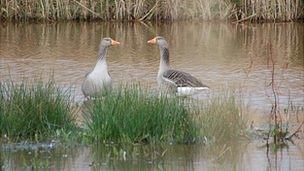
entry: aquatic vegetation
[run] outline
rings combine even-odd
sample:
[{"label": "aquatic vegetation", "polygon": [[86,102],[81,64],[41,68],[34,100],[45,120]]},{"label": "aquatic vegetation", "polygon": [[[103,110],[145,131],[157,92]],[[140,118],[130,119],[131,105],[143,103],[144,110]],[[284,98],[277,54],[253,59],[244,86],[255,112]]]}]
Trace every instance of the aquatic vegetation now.
[{"label": "aquatic vegetation", "polygon": [[0,18],[8,20],[28,20],[32,19],[49,21],[50,20],[92,20],[96,19],[109,20],[167,20],[190,19],[202,19],[206,20],[217,19],[231,19],[240,21],[251,20],[255,20],[259,21],[264,20],[269,20],[273,21],[277,20],[286,21],[291,21],[303,18],[303,0],[288,1],[288,0],[277,1],[267,0],[254,1],[240,0],[228,0],[224,1],[220,0],[195,0],[191,1],[177,0],[165,0],[161,1],[157,0],[139,0],[135,1],[131,0],[120,1],[114,0],[106,0],[102,1],[92,0],[73,0],[69,1],[63,0],[43,0],[39,1],[31,0],[23,1],[13,0],[11,1],[0,1]]},{"label": "aquatic vegetation", "polygon": [[8,138],[13,141],[28,140],[36,140],[37,142],[52,138],[58,138],[63,142],[69,143],[69,140],[73,141],[90,143],[94,142],[116,144],[170,144],[199,142],[210,143],[216,143],[232,139],[244,134],[245,124],[243,117],[240,113],[239,106],[236,101],[234,95],[228,93],[202,101],[189,98],[180,98],[157,93],[142,88],[138,85],[128,85],[103,91],[100,98],[93,99],[84,102],[81,107],[83,111],[83,128],[77,127],[74,109],[70,89],[64,90],[56,85],[55,81],[42,82],[44,81],[28,82],[23,81],[19,84],[7,81],[0,84],[0,135]]},{"label": "aquatic vegetation", "polygon": [[180,143],[193,142],[198,135],[199,129],[196,123],[191,116],[191,112],[183,100],[176,98],[171,98],[164,95],[160,95],[142,89],[138,86],[125,86],[123,87],[105,91],[102,94],[103,98],[95,99],[86,103],[84,108],[85,126],[87,129],[87,136],[93,141],[108,143],[156,143],[160,142],[169,143]]},{"label": "aquatic vegetation", "polygon": [[20,83],[15,83],[10,81],[2,82],[0,85],[0,135],[16,141],[21,140],[34,140],[38,141],[47,139],[55,135],[57,130],[69,130],[76,127],[71,100],[71,95],[70,90],[64,90],[55,84],[52,80],[45,82],[40,80],[32,82],[24,81]]},{"label": "aquatic vegetation", "polygon": [[87,130],[87,135],[91,141],[110,143],[184,143],[195,142],[216,143],[233,139],[245,134],[246,125],[243,117],[241,113],[239,105],[236,101],[234,95],[228,93],[214,97],[205,101],[202,101],[186,98],[169,97],[164,95],[158,95],[142,89],[137,86],[127,86],[125,87],[107,91],[103,93],[103,98],[93,100],[86,103],[84,109],[84,113],[85,119],[84,123]]},{"label": "aquatic vegetation", "polygon": [[215,95],[206,102],[200,106],[198,118],[201,124],[201,133],[203,137],[204,142],[208,144],[221,143],[236,139],[241,136],[246,134],[246,120],[243,115],[243,111],[241,111],[241,107],[235,96],[231,91],[227,91],[220,95]]},{"label": "aquatic vegetation", "polygon": [[[269,85],[268,86],[271,91],[271,95],[268,96],[272,97],[272,98],[271,105],[272,105],[271,110],[269,114],[269,118],[270,118],[268,122],[269,127],[266,139],[267,141],[267,152],[269,151],[269,147],[272,146],[276,150],[287,146],[287,141],[289,141],[293,142],[292,138],[298,135],[298,133],[301,133],[301,129],[304,124],[304,120],[298,124],[297,128],[291,132],[290,129],[289,123],[290,117],[290,111],[291,113],[293,107],[291,105],[291,111],[289,108],[289,104],[288,107],[284,109],[284,115],[281,114],[280,109],[279,96],[280,98],[279,91],[278,80],[276,72],[276,62],[273,52],[271,43],[267,43],[267,55],[268,53],[267,60],[269,61],[267,66],[270,71]],[[285,64],[286,68],[285,69],[289,68]],[[284,122],[283,120],[285,120],[285,123]],[[284,118],[285,115],[285,119]]]}]

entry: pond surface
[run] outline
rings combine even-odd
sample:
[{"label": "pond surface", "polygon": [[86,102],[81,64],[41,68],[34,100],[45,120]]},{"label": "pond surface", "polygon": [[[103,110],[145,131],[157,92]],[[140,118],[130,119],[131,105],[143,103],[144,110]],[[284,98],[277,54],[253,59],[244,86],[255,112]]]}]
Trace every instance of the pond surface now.
[{"label": "pond surface", "polygon": [[[102,37],[110,37],[119,41],[122,45],[109,48],[107,59],[109,71],[116,84],[121,83],[141,82],[152,87],[157,87],[156,78],[159,62],[159,52],[157,47],[145,43],[156,35],[160,35],[166,38],[170,46],[170,60],[173,68],[188,72],[195,76],[214,90],[218,91],[225,87],[231,87],[242,92],[245,101],[251,108],[249,121],[261,122],[269,112],[273,101],[270,86],[272,66],[268,56],[272,55],[275,62],[275,81],[279,97],[280,106],[285,107],[291,105],[304,108],[304,23],[256,24],[243,24],[186,22],[166,23],[136,23],[96,22],[35,24],[13,24],[9,23],[0,25],[0,81],[11,78],[16,81],[41,75],[45,78],[54,77],[57,82],[63,85],[72,85],[76,88],[77,100],[83,99],[80,88],[85,74],[93,68],[96,62],[99,44]],[[165,157],[155,160],[142,158],[133,160],[125,159],[98,162],[94,157],[94,149],[87,147],[83,147],[76,150],[58,148],[51,150],[26,151],[26,150],[2,153],[5,169],[12,170],[25,168],[33,162],[53,168],[60,168],[66,170],[109,170],[121,169],[132,170],[216,170],[220,169],[231,170],[267,170],[271,169],[284,170],[304,170],[304,149],[303,140],[297,145],[293,145],[277,153],[271,153],[267,160],[266,150],[256,143],[242,143],[238,146],[222,146],[212,152],[204,147],[190,146],[174,146],[167,151]]]},{"label": "pond surface", "polygon": [[159,62],[159,52],[158,47],[146,44],[147,40],[157,35],[161,35],[166,38],[170,46],[171,67],[191,73],[214,90],[216,90],[226,85],[239,89],[246,93],[251,105],[257,107],[264,107],[271,104],[271,90],[269,86],[271,79],[271,68],[269,64],[269,46],[272,46],[271,52],[276,64],[276,73],[275,78],[279,93],[281,105],[288,104],[288,100],[303,106],[304,86],[303,78],[304,74],[304,24],[300,23],[267,24],[259,25],[237,25],[218,23],[198,23],[190,22],[154,24],[126,23],[68,23],[46,24],[2,24],[0,28],[0,76],[1,80],[11,77],[15,80],[20,80],[24,78],[30,78],[44,74],[48,76],[53,75],[58,82],[64,84],[74,84],[77,90],[77,94],[81,97],[80,87],[86,73],[92,70],[97,60],[97,55],[100,41],[102,37],[110,37],[121,42],[121,45],[109,49],[107,59],[109,71],[115,82],[139,82],[156,87],[156,78]]},{"label": "pond surface", "polygon": [[44,149],[40,147],[35,147],[29,148],[28,146],[10,151],[2,152],[2,168],[5,170],[37,170],[41,169],[62,170],[152,170],[283,170],[302,171],[304,167],[304,145],[303,143],[296,146],[292,146],[285,148],[278,152],[270,151],[268,155],[262,144],[257,143],[239,142],[232,145],[223,145],[210,148],[202,145],[176,145],[168,147],[164,150],[157,150],[153,151],[153,148],[145,147],[144,148],[136,147],[131,150],[129,149],[116,151],[110,148],[94,146],[95,147],[83,147]]}]

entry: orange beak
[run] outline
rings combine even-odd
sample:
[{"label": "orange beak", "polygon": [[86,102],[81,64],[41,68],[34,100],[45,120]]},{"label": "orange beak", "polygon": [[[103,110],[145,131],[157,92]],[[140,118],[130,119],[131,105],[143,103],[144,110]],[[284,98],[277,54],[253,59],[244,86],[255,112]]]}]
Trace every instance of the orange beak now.
[{"label": "orange beak", "polygon": [[146,42],[149,44],[156,44],[156,37],[152,39]]},{"label": "orange beak", "polygon": [[111,45],[119,45],[121,43],[112,39],[111,40]]}]

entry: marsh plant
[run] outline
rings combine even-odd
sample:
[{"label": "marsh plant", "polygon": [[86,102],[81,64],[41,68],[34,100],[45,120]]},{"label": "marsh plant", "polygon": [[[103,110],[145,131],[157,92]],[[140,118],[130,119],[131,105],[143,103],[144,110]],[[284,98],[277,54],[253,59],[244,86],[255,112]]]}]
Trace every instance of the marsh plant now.
[{"label": "marsh plant", "polygon": [[39,80],[34,81],[23,81],[20,83],[16,83],[9,81],[1,82],[0,87],[0,133],[1,137],[5,137],[15,141],[24,140],[45,140],[56,134],[56,130],[67,130],[75,128],[74,116],[72,106],[70,89],[64,90],[55,84],[56,83],[52,80],[45,82]]},{"label": "marsh plant", "polygon": [[144,90],[138,86],[132,85],[104,91],[101,98],[95,99],[86,103],[84,109],[85,122],[85,126],[88,130],[88,137],[93,141],[109,143],[155,143],[159,142],[170,143],[182,143],[191,142],[195,140],[199,133],[199,129],[196,123],[193,119],[191,111],[184,101],[177,98],[171,98],[165,95],[160,95]]},{"label": "marsh plant", "polygon": [[145,144],[183,144],[188,143],[201,142],[210,144],[229,141],[236,138],[243,134],[245,129],[245,123],[239,105],[236,101],[235,96],[231,93],[215,96],[203,101],[187,98],[182,98],[171,95],[164,94],[143,88],[139,85],[127,85],[104,90],[99,98],[91,99],[84,102],[81,106],[83,113],[83,119],[80,124],[84,125],[81,129],[76,125],[75,110],[71,89],[64,89],[60,87],[52,80],[45,82],[38,80],[33,81],[22,81],[18,84],[11,81],[5,81],[0,84],[0,134],[3,140],[8,140],[15,142],[26,140],[34,140],[38,142],[55,138],[59,138],[62,142],[77,141],[84,142],[89,144],[93,142],[124,145]]},{"label": "marsh plant", "polygon": [[159,94],[144,90],[137,86],[126,86],[118,89],[107,90],[103,93],[102,98],[92,100],[87,102],[84,107],[85,127],[88,130],[87,135],[91,141],[107,143],[157,143],[159,142],[168,144],[173,143],[186,143],[195,142],[216,143],[231,140],[245,134],[246,123],[241,113],[239,105],[236,101],[235,96],[231,93],[225,93],[225,95],[220,95],[204,101],[186,98],[172,97],[163,94]]},{"label": "marsh plant", "polygon": [[15,0],[6,1],[2,0],[0,3],[0,19],[11,20],[28,20],[32,19],[49,21],[52,20],[90,20],[94,19],[111,20],[169,20],[192,19],[201,19],[205,20],[218,19],[231,19],[239,21],[252,20],[260,21],[263,20],[269,20],[273,21],[277,20],[286,21],[291,21],[303,18],[303,0],[277,0],[279,1],[269,0],[252,1],[246,0],[194,0],[190,1],[180,0],[120,0],[39,0],[29,0],[25,1]]},{"label": "marsh plant", "polygon": [[231,91],[225,91],[219,95],[214,95],[207,101],[203,103],[200,102],[199,112],[198,117],[200,121],[201,125],[201,134],[205,143],[209,144],[220,143],[227,143],[227,141],[231,141],[236,140],[241,136],[246,135],[246,120],[243,109],[240,107],[244,104],[240,104],[241,102],[236,99],[236,95]]}]

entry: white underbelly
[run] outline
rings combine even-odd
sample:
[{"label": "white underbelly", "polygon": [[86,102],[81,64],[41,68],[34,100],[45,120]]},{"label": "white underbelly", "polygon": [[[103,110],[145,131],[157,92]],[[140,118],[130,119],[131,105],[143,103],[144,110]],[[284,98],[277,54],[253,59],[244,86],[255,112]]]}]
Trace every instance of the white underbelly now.
[{"label": "white underbelly", "polygon": [[211,90],[207,87],[177,87],[177,95],[180,96],[187,96],[196,94],[202,92]]},{"label": "white underbelly", "polygon": [[112,83],[111,77],[107,74],[103,75],[99,75],[92,73],[86,77],[86,78],[82,86],[82,90],[84,95],[87,96],[97,96],[101,93],[102,89],[107,88],[105,87],[110,87]]}]

